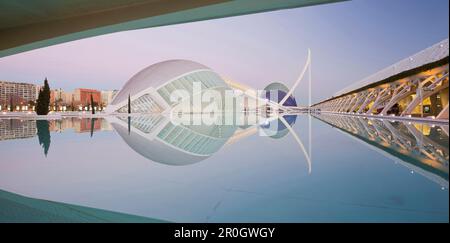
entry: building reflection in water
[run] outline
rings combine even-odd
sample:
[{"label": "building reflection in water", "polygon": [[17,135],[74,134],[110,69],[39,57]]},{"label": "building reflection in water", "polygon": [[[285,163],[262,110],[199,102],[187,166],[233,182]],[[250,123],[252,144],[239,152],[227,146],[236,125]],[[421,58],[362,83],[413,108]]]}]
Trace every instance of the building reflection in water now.
[{"label": "building reflection in water", "polygon": [[385,119],[370,119],[358,117],[344,116],[325,114],[316,114],[314,117],[335,127],[373,149],[390,158],[396,162],[408,168],[412,171],[420,174],[446,188],[449,186],[448,180],[449,168],[449,125],[443,125],[441,126],[437,125],[396,121],[392,121]]},{"label": "building reflection in water", "polygon": [[51,132],[62,132],[70,130],[76,133],[90,133],[91,138],[95,131],[112,131],[113,129],[109,123],[105,119],[99,118],[83,118],[75,117],[73,118],[68,118],[48,120],[20,119],[0,119],[0,141],[4,140],[23,139],[32,138],[37,136],[39,144],[42,146],[45,156],[48,154],[51,141]]},{"label": "building reflection in water", "polygon": [[[109,131],[116,130],[120,136],[133,150],[152,161],[170,165],[187,165],[199,162],[211,156],[224,146],[237,143],[242,139],[249,136],[256,135],[275,139],[279,139],[291,134],[295,139],[308,164],[308,169],[311,173],[311,154],[307,153],[301,140],[292,128],[297,119],[296,115],[275,116],[261,117],[256,121],[248,119],[245,114],[235,120],[241,120],[230,125],[182,125],[173,123],[169,118],[163,115],[124,116],[101,118],[81,118],[77,117],[51,120],[38,120],[0,119],[0,140],[23,139],[37,137],[45,155],[49,154],[51,141],[51,133],[69,131],[77,133],[89,133],[91,137],[98,131]],[[449,127],[436,125],[405,122],[394,122],[384,119],[371,119],[346,116],[315,114],[316,118],[333,126],[387,157],[417,173],[421,174],[444,187],[448,188],[449,156]]]},{"label": "building reflection in water", "polygon": [[[251,119],[243,112],[231,125],[220,125],[221,121],[208,125],[204,124],[194,125],[183,125],[172,122],[170,118],[163,115],[122,116],[102,118],[68,118],[49,120],[28,120],[0,119],[0,140],[38,137],[38,142],[42,147],[46,156],[49,152],[51,140],[51,133],[59,133],[69,131],[77,133],[90,133],[91,138],[96,131],[110,131],[115,130],[132,150],[153,161],[169,165],[187,165],[202,161],[217,152],[225,145],[231,145],[248,136],[255,135],[277,139],[282,138],[291,133],[299,145],[306,159],[308,166],[308,171],[311,172],[311,164],[310,157],[304,148],[303,143],[292,128],[297,118],[297,115],[260,117],[256,119]],[[230,113],[225,113],[216,119],[225,120],[227,115],[234,115]]]},{"label": "building reflection in water", "polygon": [[30,138],[36,136],[36,121],[34,120],[30,120],[8,119],[0,119],[0,141],[4,140],[17,139]]},{"label": "building reflection in water", "polygon": [[126,117],[120,117],[108,118],[116,131],[122,138],[134,151],[151,160],[157,162],[170,165],[183,165],[192,164],[204,160],[220,149],[233,134],[236,129],[233,125],[222,126],[212,125],[176,125],[171,122],[169,118],[161,115],[148,115],[149,116]]},{"label": "building reflection in water", "polygon": [[86,118],[74,117],[72,118],[66,118],[54,120],[49,120],[50,124],[50,131],[55,132],[62,132],[68,129],[70,129],[77,133],[92,133],[96,131],[112,131],[112,127],[110,125],[105,119],[101,118]]},{"label": "building reflection in water", "polygon": [[[259,122],[247,120],[245,116],[239,117],[244,121],[237,123],[235,122],[229,125],[220,125],[228,113],[223,113],[223,115],[217,117],[218,121],[210,125],[205,124],[193,125],[178,124],[174,122],[168,117],[163,115],[127,116],[119,116],[107,118],[117,132],[128,145],[135,151],[146,158],[153,161],[169,165],[187,165],[199,162],[209,157],[221,149],[224,145],[234,143],[245,137],[259,133],[272,138],[280,138],[289,133],[288,127],[292,126],[295,122],[296,116],[291,116],[287,119],[282,118],[265,118]],[[287,121],[286,123],[282,123],[279,119]]]}]

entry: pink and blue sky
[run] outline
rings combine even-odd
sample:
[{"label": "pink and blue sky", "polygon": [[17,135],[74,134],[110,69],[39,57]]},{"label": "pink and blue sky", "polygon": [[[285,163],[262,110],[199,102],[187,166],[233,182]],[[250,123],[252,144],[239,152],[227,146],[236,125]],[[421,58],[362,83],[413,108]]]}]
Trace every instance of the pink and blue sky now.
[{"label": "pink and blue sky", "polygon": [[[304,64],[309,47],[313,54],[313,102],[317,102],[332,95],[337,91],[383,68],[442,40],[449,37],[449,0],[356,0],[340,3],[264,13],[161,27],[121,32],[75,41],[0,58],[0,80],[36,83],[42,83],[43,78],[48,77],[51,87],[69,90],[79,87],[102,89],[119,89],[132,76],[146,66],[169,59],[188,59],[199,62],[210,67],[222,75],[262,90],[270,82],[278,81],[292,86]],[[301,84],[296,96],[301,104],[307,101],[306,82]]]}]

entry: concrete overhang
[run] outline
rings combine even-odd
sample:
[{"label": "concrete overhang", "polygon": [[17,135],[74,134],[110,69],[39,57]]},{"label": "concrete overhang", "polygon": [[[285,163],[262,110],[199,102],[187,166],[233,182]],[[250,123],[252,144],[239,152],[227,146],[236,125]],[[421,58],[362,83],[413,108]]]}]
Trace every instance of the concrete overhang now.
[{"label": "concrete overhang", "polygon": [[1,0],[0,5],[1,13],[0,18],[0,57],[6,56],[39,48],[89,37],[121,31],[160,26],[240,15],[284,9],[295,8],[343,1],[347,0],[237,0],[233,1],[227,0],[42,0],[38,1],[28,0]]}]

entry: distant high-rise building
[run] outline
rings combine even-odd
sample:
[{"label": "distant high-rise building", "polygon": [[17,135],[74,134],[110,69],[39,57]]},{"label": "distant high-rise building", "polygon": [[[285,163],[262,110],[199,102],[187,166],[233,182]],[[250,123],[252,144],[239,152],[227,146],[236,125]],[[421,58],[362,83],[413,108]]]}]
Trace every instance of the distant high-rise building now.
[{"label": "distant high-rise building", "polygon": [[59,93],[58,90],[50,90],[50,103],[51,105],[55,104],[55,101],[56,103],[59,97]]},{"label": "distant high-rise building", "polygon": [[[91,94],[95,105],[95,109],[102,109],[110,103],[118,92],[118,90],[101,91],[92,89],[78,88],[71,92],[67,92],[60,88],[50,90],[50,109],[53,111],[89,110],[91,109]],[[0,110],[10,110],[11,104],[14,111],[20,111],[33,110],[40,91],[42,86],[33,84],[13,82],[0,81]]]},{"label": "distant high-rise building", "polygon": [[37,85],[25,83],[14,82],[0,81],[0,107],[4,110],[12,104],[15,111],[18,106],[19,110],[27,110],[32,107],[27,106],[32,102],[35,102],[37,98],[37,94],[39,89]]},{"label": "distant high-rise building", "polygon": [[73,103],[74,93],[72,92],[64,92],[63,96],[62,94],[62,99],[64,103],[64,104],[69,105],[71,105]]},{"label": "distant high-rise building", "polygon": [[36,101],[38,99],[39,93],[42,87],[41,85],[34,85],[35,87],[35,93]]},{"label": "distant high-rise building", "polygon": [[106,105],[110,104],[114,97],[118,92],[118,90],[110,90],[106,91],[101,91],[102,105],[104,106],[108,106]]},{"label": "distant high-rise building", "polygon": [[[71,107],[73,104],[74,93],[72,92],[67,92],[61,89],[54,89],[56,90],[51,90],[50,95],[50,102],[52,109],[60,111],[67,109],[67,107]],[[66,107],[65,109],[63,108]]]},{"label": "distant high-rise building", "polygon": [[97,90],[80,88],[78,88],[74,90],[73,97],[73,102],[77,105],[81,107],[90,107],[91,103],[91,94],[94,102],[98,107],[101,103],[101,92]]}]

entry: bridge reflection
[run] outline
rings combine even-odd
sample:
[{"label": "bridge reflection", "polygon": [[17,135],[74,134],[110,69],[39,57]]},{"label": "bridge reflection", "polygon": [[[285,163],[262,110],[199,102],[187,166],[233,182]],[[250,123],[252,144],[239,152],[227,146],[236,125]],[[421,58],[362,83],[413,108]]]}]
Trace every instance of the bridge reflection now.
[{"label": "bridge reflection", "polygon": [[336,128],[363,143],[387,157],[408,168],[413,172],[418,173],[439,184],[444,188],[448,188],[449,160],[449,125],[438,126],[425,123],[414,123],[408,122],[392,121],[385,119],[375,119],[327,114],[315,114],[314,117]]}]

